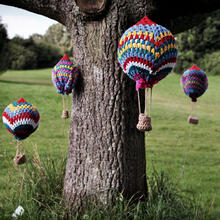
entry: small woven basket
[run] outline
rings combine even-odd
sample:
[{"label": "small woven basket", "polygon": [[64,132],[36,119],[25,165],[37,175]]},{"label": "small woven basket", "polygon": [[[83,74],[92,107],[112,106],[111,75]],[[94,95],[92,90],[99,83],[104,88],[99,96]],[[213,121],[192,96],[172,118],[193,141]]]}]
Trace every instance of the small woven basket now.
[{"label": "small woven basket", "polygon": [[26,161],[26,159],[25,154],[19,154],[15,156],[13,160],[16,165],[21,165],[25,163]]},{"label": "small woven basket", "polygon": [[63,110],[61,117],[62,119],[66,119],[69,118],[68,110]]},{"label": "small woven basket", "polygon": [[152,130],[151,122],[151,118],[150,116],[146,116],[146,115],[142,113],[140,114],[139,115],[139,120],[137,126],[136,126],[138,130],[143,131],[141,132],[150,131]]},{"label": "small woven basket", "polygon": [[193,124],[198,124],[199,121],[200,120],[196,117],[189,116],[188,119],[188,123]]}]

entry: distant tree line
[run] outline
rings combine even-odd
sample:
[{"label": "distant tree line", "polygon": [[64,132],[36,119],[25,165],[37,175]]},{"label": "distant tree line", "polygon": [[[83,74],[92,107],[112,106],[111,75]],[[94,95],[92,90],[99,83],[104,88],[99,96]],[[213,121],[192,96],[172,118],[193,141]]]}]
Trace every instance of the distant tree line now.
[{"label": "distant tree line", "polygon": [[7,50],[7,41],[8,43],[7,35],[7,31],[5,27],[1,22],[1,16],[0,19],[0,73],[6,70],[7,68],[7,60],[5,56],[5,54]]},{"label": "distant tree line", "polygon": [[[72,43],[70,34],[62,24],[55,24],[49,27],[47,31],[44,35],[34,34],[27,39],[22,38],[17,36],[12,39],[8,39],[6,27],[2,23],[0,18],[0,62],[1,60],[0,70],[13,69],[29,69],[53,67],[65,52],[71,57],[72,53]],[[220,74],[220,10],[211,13],[197,26],[185,32],[176,35],[179,49],[178,60],[174,70],[177,73],[182,73],[194,64],[196,64],[208,74]]]},{"label": "distant tree line", "polygon": [[178,46],[179,50],[178,59],[177,63],[175,67],[175,73],[182,73],[188,68],[195,64],[205,71],[207,74],[211,74],[220,75],[220,10],[211,13],[197,26],[185,32],[181,33],[176,36],[177,38]]},{"label": "distant tree line", "polygon": [[65,53],[71,55],[72,50],[72,46],[69,34],[64,26],[60,24],[55,24],[51,26],[43,36],[38,34],[34,34],[27,39],[23,39],[22,37],[16,36],[11,39],[8,38],[7,31],[6,27],[2,24],[0,19],[0,62],[1,60],[0,71],[2,72],[8,69],[20,70],[25,69],[32,69],[53,67],[63,55]]}]

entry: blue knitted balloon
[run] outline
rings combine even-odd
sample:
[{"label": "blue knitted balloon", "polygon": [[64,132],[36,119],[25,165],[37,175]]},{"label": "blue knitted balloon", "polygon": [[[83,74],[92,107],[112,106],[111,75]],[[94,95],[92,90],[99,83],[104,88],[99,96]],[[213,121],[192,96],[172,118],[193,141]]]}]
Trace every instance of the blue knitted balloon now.
[{"label": "blue knitted balloon", "polygon": [[174,37],[170,31],[164,27],[155,23],[146,16],[136,24],[129,28],[122,36],[119,43],[118,52],[118,60],[124,72],[132,79],[136,81],[136,89],[152,88],[153,86],[170,73],[177,60],[177,45]]},{"label": "blue knitted balloon", "polygon": [[185,94],[191,98],[193,102],[196,102],[197,98],[204,94],[208,87],[208,80],[206,75],[205,72],[200,69],[195,65],[194,64],[191,68],[184,72],[181,78],[181,85],[183,90]]}]

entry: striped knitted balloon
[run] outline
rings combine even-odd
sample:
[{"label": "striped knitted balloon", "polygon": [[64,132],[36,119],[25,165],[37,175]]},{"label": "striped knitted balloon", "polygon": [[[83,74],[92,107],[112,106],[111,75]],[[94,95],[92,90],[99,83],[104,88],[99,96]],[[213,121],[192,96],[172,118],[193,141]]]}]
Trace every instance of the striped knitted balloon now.
[{"label": "striped knitted balloon", "polygon": [[136,89],[143,88],[152,88],[159,81],[165,77],[170,73],[176,62],[177,58],[177,45],[174,37],[169,30],[162,26],[155,23],[146,16],[136,24],[128,29],[123,35],[120,40],[117,54],[119,62],[124,72],[132,79],[136,81]]},{"label": "striped knitted balloon", "polygon": [[72,90],[76,83],[79,73],[78,68],[74,67],[73,63],[69,60],[69,58],[66,53],[63,58],[59,61],[53,69],[52,74],[52,81],[57,90],[58,93],[63,94],[67,94],[71,93]]},{"label": "striped knitted balloon", "polygon": [[8,131],[14,135],[15,139],[20,140],[21,140],[26,138],[36,130],[39,124],[40,115],[36,107],[31,104],[27,102],[22,98],[21,97],[18,101],[8,105],[4,110],[2,119],[5,126]]},{"label": "striped knitted balloon", "polygon": [[199,97],[207,90],[208,86],[208,80],[206,75],[205,72],[200,69],[195,65],[194,64],[191,68],[184,72],[181,78],[181,85],[183,90],[185,94],[191,98],[193,102],[196,102],[197,98]]}]

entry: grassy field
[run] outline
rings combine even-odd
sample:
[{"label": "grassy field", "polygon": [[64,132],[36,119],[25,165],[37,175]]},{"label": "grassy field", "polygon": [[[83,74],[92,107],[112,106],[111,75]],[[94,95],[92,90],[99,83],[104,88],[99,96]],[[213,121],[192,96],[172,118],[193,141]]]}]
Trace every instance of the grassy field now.
[{"label": "grassy field", "polygon": [[[150,173],[154,167],[158,170],[163,170],[170,175],[181,184],[182,188],[187,192],[195,194],[196,197],[201,197],[202,204],[209,200],[210,207],[212,202],[216,216],[220,215],[220,177],[219,173],[220,167],[220,98],[219,93],[220,77],[214,76],[209,76],[209,88],[205,94],[198,100],[197,107],[197,111],[200,121],[198,125],[188,125],[187,120],[191,106],[189,98],[185,96],[180,87],[180,75],[170,74],[169,76],[153,88],[152,122],[153,130],[146,137],[147,172]],[[0,76],[0,113],[10,103],[22,97],[37,107],[41,115],[40,125],[38,130],[23,142],[26,152],[27,157],[31,158],[35,148],[37,148],[41,158],[51,157],[59,160],[66,155],[68,144],[68,133],[70,120],[62,120],[60,117],[62,110],[62,102],[61,97],[56,92],[50,80],[51,72],[50,68],[45,70],[19,71],[9,71]],[[12,183],[16,179],[17,171],[13,165],[12,160],[15,154],[15,142],[13,138],[0,122],[0,161],[1,165],[0,178],[0,209],[3,205],[5,200],[11,195]]]},{"label": "grassy field", "polygon": [[192,125],[187,123],[187,119],[191,108],[191,101],[182,91],[180,87],[180,76],[173,73],[153,88],[153,110],[152,118],[153,130],[150,134],[146,135],[147,170],[150,171],[154,166],[157,170],[162,169],[179,181],[183,189],[187,192],[193,193],[204,201],[208,201],[213,204],[216,216],[220,216],[220,177],[219,173],[220,169],[220,93],[219,87],[220,83],[220,77],[216,76],[209,76],[209,87],[205,94],[197,100],[197,113],[200,120],[198,125]]},{"label": "grassy field", "polygon": [[[36,132],[23,141],[22,148],[25,148],[27,160],[31,158],[36,148],[38,151],[42,159],[49,156],[58,160],[65,156],[68,148],[68,139],[70,119],[64,120],[61,119],[62,107],[62,97],[56,93],[56,90],[53,86],[51,80],[51,69],[43,69],[42,70],[32,71],[9,71],[0,76],[0,112],[2,113],[8,104],[17,100],[22,97],[27,101],[31,103],[37,107],[40,113],[40,124]],[[0,173],[0,204],[3,198],[3,203],[10,193],[12,189],[13,182],[18,172],[15,168],[12,161],[16,151],[16,144],[15,140],[9,132],[4,127],[3,123],[0,123],[0,162],[1,166]]]}]

